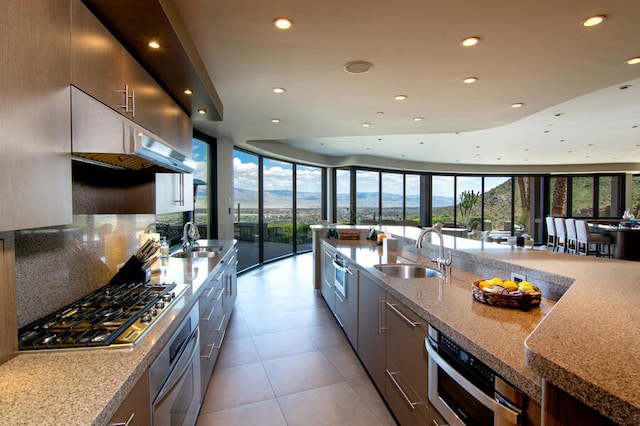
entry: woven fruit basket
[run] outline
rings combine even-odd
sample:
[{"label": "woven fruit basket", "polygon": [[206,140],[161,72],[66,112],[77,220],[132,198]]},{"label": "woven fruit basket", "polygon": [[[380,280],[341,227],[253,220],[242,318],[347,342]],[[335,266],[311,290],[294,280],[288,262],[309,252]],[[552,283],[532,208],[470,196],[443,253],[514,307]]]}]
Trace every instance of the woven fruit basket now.
[{"label": "woven fruit basket", "polygon": [[339,238],[339,239],[344,240],[359,240],[361,235],[361,231],[359,230],[340,230],[339,232],[338,230]]},{"label": "woven fruit basket", "polygon": [[541,302],[541,292],[539,288],[533,285],[533,291],[522,291],[518,290],[509,292],[506,288],[499,286],[494,286],[491,288],[480,288],[480,282],[484,280],[479,280],[472,283],[472,293],[475,300],[482,303],[494,306],[505,308],[518,309],[526,311],[539,306]]}]

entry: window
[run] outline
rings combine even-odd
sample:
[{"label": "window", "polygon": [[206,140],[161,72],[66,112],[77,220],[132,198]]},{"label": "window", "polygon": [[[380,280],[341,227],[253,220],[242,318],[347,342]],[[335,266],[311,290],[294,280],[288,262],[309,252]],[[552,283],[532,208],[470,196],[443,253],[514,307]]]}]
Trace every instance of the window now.
[{"label": "window", "polygon": [[421,200],[421,175],[413,175],[407,174],[405,177],[405,206],[404,219],[415,221],[417,226],[420,224]]},{"label": "window", "polygon": [[566,217],[566,210],[568,186],[568,177],[552,177],[550,180],[549,203],[550,208],[549,211],[550,215],[556,217]]},{"label": "window", "polygon": [[260,236],[259,227],[259,217],[258,156],[235,150],[234,151],[233,165],[234,177],[234,237],[238,242],[238,270],[243,270],[255,265],[259,264],[259,240]]},{"label": "window", "polygon": [[535,219],[532,214],[531,208],[533,204],[534,186],[535,177],[531,176],[516,176],[514,179],[514,198],[513,202],[514,206],[514,213],[515,227],[514,229],[533,234]]},{"label": "window", "polygon": [[509,177],[484,177],[484,219],[486,223],[485,229],[490,230],[503,231],[507,231],[511,230],[512,199],[512,179]]},{"label": "window", "polygon": [[640,175],[634,175],[632,178],[631,197],[632,199],[630,208],[630,212],[634,215],[636,219],[640,219]]},{"label": "window", "polygon": [[438,175],[432,177],[432,212],[431,223],[434,224],[439,222],[446,226],[450,226],[453,224],[454,206],[456,205],[454,187],[454,183],[455,177],[451,176],[436,176]]},{"label": "window", "polygon": [[312,232],[310,226],[319,223],[322,217],[322,180],[323,176],[321,168],[301,165],[296,165],[296,214],[297,252],[312,250]]},{"label": "window", "polygon": [[459,176],[456,182],[457,199],[456,210],[456,218],[457,226],[462,227],[474,227],[479,230],[481,229],[481,209],[482,177],[469,177]]},{"label": "window", "polygon": [[265,260],[271,260],[293,253],[293,169],[291,163],[264,158],[262,171],[263,175],[263,228],[266,232],[264,239],[264,252]]},{"label": "window", "polygon": [[208,177],[209,159],[209,144],[203,141],[197,139],[193,139],[193,158],[196,163],[196,170],[194,174],[194,213],[193,222],[198,226],[200,233],[203,237],[210,235],[208,231],[211,227],[209,209],[209,201],[207,184],[209,181]]},{"label": "window", "polygon": [[350,202],[351,196],[351,171],[348,169],[340,169],[336,171],[336,216],[335,221],[340,224],[346,224],[355,223],[355,216],[352,215]]},{"label": "window", "polygon": [[370,220],[377,221],[379,214],[379,202],[380,198],[379,189],[379,178],[380,174],[377,172],[361,170],[357,170],[356,175],[356,223],[361,223],[362,220]]},{"label": "window", "polygon": [[571,194],[571,217],[594,217],[594,207],[593,203],[594,197],[594,179],[591,175],[587,177],[572,177]]},{"label": "window", "polygon": [[382,190],[381,197],[382,205],[381,220],[398,221],[402,220],[404,215],[403,209],[405,196],[404,195],[404,181],[403,174],[397,173],[381,173],[381,180]]}]

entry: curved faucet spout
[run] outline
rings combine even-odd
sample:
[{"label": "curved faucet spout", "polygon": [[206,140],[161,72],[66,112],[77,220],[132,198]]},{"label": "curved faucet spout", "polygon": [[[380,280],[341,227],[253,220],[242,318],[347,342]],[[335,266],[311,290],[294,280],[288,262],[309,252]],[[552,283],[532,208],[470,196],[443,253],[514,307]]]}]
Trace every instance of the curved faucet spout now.
[{"label": "curved faucet spout", "polygon": [[445,258],[444,241],[441,223],[437,223],[431,227],[425,228],[421,233],[416,242],[416,248],[423,248],[423,240],[426,235],[431,232],[436,233],[439,238],[439,253],[437,259],[434,260],[438,265],[441,270],[447,271],[451,264],[451,258]]},{"label": "curved faucet spout", "polygon": [[196,240],[200,238],[199,230],[195,224],[191,222],[186,222],[183,228],[183,251],[187,252],[189,248],[189,244],[191,240]]}]

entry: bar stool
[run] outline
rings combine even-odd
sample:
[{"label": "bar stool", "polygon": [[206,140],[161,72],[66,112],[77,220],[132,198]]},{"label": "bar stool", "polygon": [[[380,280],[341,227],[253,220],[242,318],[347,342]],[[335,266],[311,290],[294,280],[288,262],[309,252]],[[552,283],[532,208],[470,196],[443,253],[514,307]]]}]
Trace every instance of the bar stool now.
[{"label": "bar stool", "polygon": [[554,220],[556,235],[556,250],[559,252],[565,253],[567,248],[566,239],[566,234],[565,219],[557,216]]},{"label": "bar stool", "polygon": [[552,250],[555,250],[556,244],[556,233],[555,229],[554,218],[550,216],[549,215],[546,219],[547,235],[548,235],[547,242],[547,247]]},{"label": "bar stool", "polygon": [[577,238],[576,223],[575,225],[576,220],[572,218],[565,219],[566,235],[566,244],[568,253],[576,254],[577,250]]},{"label": "bar stool", "polygon": [[[587,222],[583,220],[576,220],[577,246],[577,250],[578,254],[585,256],[592,254],[599,256],[602,254],[602,246],[607,246],[607,257],[611,258],[611,238],[602,234],[590,233]],[[591,245],[595,246],[595,251],[589,249]]]}]

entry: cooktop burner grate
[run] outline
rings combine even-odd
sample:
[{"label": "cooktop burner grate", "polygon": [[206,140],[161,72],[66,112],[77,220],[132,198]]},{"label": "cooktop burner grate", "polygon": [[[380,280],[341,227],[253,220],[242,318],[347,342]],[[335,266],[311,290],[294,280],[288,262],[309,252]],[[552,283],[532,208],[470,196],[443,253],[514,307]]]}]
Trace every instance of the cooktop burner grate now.
[{"label": "cooktop burner grate", "polygon": [[95,291],[75,302],[43,318],[21,328],[18,332],[20,350],[55,349],[108,346],[114,344],[130,344],[135,342],[169,306],[176,298],[175,292],[176,284],[146,285],[142,283],[125,283],[123,284],[110,284]]}]

